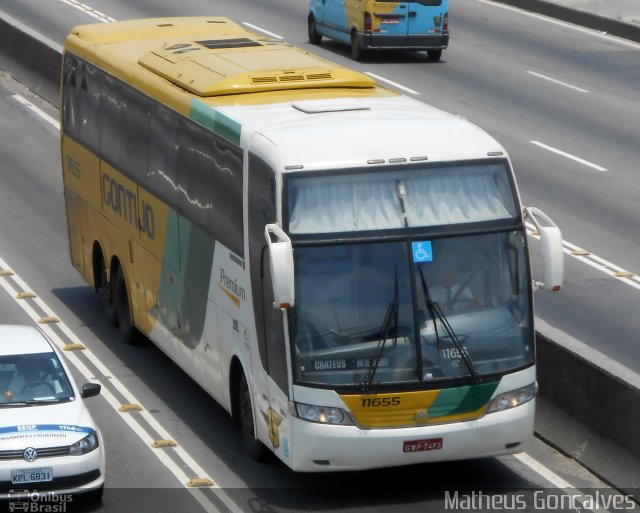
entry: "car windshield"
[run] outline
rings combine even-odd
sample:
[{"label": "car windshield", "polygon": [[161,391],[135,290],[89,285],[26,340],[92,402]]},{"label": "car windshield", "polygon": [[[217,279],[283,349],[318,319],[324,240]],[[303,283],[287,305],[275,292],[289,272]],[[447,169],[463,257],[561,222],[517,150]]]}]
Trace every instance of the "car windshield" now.
[{"label": "car windshield", "polygon": [[54,403],[72,400],[74,396],[73,389],[60,361],[54,352],[0,356],[0,406],[5,405],[31,403]]},{"label": "car windshield", "polygon": [[533,338],[530,297],[523,235],[521,231],[504,232],[422,240],[307,245],[295,247],[296,297],[292,326],[295,360],[295,378],[300,382],[330,385],[367,387],[372,385],[478,377],[510,371],[533,363]]}]

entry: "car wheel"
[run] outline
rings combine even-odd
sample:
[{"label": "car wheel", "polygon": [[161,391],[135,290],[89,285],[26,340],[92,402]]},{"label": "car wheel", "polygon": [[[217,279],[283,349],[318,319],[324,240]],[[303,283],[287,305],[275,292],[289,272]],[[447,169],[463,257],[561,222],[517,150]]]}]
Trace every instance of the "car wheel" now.
[{"label": "car wheel", "polygon": [[351,33],[351,56],[353,60],[360,61],[362,57],[362,51],[359,45],[357,35],[357,33],[354,29]]},{"label": "car wheel", "polygon": [[239,396],[239,404],[240,424],[245,445],[247,452],[251,458],[257,461],[264,461],[268,456],[268,450],[264,444],[255,437],[254,428],[254,420],[251,402],[251,397],[247,381],[243,372],[240,379]]},{"label": "car wheel", "polygon": [[436,62],[440,60],[442,55],[442,49],[439,49],[435,50],[428,50],[427,53],[429,61]]},{"label": "car wheel", "polygon": [[116,273],[115,288],[115,305],[117,313],[118,324],[122,339],[129,344],[133,344],[134,342],[135,329],[132,323],[130,305],[128,293],[123,270],[119,265]]},{"label": "car wheel", "polygon": [[100,258],[99,281],[100,279],[99,288],[99,292],[101,297],[104,313],[108,323],[116,327],[118,320],[114,299],[114,281],[108,279],[105,264],[102,258]]},{"label": "car wheel", "polygon": [[308,38],[310,43],[315,45],[319,45],[322,40],[322,35],[317,32],[316,24],[314,16],[310,15],[308,19]]}]

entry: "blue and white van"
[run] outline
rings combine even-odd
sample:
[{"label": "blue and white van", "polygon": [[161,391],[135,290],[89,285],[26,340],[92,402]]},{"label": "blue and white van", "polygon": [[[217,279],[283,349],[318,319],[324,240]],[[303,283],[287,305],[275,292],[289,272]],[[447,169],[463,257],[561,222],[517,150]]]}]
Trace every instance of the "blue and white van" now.
[{"label": "blue and white van", "polygon": [[324,36],[350,45],[352,58],[359,61],[364,51],[393,49],[426,50],[430,60],[435,61],[440,60],[443,49],[447,48],[449,39],[448,18],[448,0],[416,0],[412,1],[366,0],[311,0],[308,18],[308,29],[309,41],[313,44],[319,44]]}]

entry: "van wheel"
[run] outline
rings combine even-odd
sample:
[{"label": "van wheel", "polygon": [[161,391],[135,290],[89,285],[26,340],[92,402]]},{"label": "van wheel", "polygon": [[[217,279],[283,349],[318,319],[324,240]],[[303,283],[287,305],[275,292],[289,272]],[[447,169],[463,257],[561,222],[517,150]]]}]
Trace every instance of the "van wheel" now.
[{"label": "van wheel", "polygon": [[436,62],[440,60],[442,55],[442,49],[438,49],[436,50],[429,50],[428,49],[427,54],[429,61]]},{"label": "van wheel", "polygon": [[116,326],[118,321],[117,313],[114,299],[115,293],[114,281],[108,279],[105,264],[102,258],[100,258],[99,281],[99,292],[101,297],[104,313],[108,323],[113,326]]},{"label": "van wheel", "polygon": [[317,32],[316,24],[315,19],[313,15],[309,15],[308,22],[308,38],[310,43],[315,45],[319,45],[322,40],[322,35]]},{"label": "van wheel", "polygon": [[351,33],[351,56],[353,60],[360,61],[362,57],[362,51],[358,43],[357,33],[354,29]]},{"label": "van wheel", "polygon": [[265,445],[255,437],[254,431],[254,423],[253,412],[251,404],[251,397],[247,381],[243,372],[240,379],[239,394],[239,406],[240,424],[245,445],[247,452],[251,458],[257,461],[263,461],[267,459],[269,452]]},{"label": "van wheel", "polygon": [[135,336],[135,329],[132,323],[129,298],[124,275],[122,268],[119,266],[116,273],[115,286],[115,304],[117,312],[117,316],[118,324],[122,339],[128,344],[133,344]]}]

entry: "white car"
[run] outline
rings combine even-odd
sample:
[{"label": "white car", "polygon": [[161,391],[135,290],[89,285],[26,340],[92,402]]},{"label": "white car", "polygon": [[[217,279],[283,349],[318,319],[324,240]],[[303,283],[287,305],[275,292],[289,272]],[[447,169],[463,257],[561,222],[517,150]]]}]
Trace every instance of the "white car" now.
[{"label": "white car", "polygon": [[72,500],[78,494],[98,500],[102,497],[105,475],[105,459],[103,438],[82,400],[100,394],[101,384],[87,383],[79,390],[56,347],[44,333],[35,327],[0,325],[0,499],[15,501],[20,497],[43,500],[48,495],[61,500]]}]

